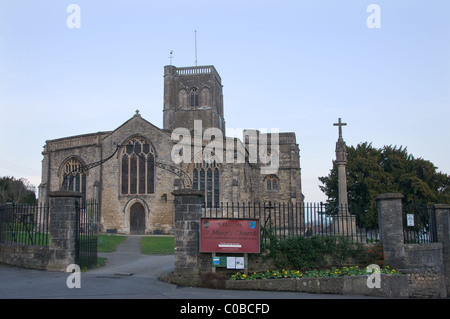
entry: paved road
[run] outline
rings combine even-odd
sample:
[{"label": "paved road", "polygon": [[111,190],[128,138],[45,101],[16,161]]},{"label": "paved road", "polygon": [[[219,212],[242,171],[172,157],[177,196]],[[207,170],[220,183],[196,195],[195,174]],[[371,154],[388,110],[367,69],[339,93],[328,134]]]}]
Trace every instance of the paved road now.
[{"label": "paved road", "polygon": [[193,287],[183,287],[162,282],[158,278],[173,271],[174,255],[145,255],[140,252],[140,236],[129,236],[125,242],[113,253],[102,253],[98,255],[107,258],[106,265],[100,268],[81,273],[81,288],[68,288],[66,283],[69,273],[44,271],[27,269],[5,265],[0,265],[0,299],[12,298],[67,299],[77,299],[94,298],[109,299],[113,298],[128,299],[260,299],[330,299],[365,298],[361,296],[324,295],[288,292],[245,291],[208,289]]}]

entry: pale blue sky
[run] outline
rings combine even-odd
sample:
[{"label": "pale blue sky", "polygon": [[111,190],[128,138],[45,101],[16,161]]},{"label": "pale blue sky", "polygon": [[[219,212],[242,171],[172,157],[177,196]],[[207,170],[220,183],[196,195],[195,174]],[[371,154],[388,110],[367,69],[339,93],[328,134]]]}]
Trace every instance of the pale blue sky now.
[{"label": "pale blue sky", "polygon": [[[222,78],[226,123],[228,128],[275,128],[296,133],[301,152],[303,191],[307,201],[320,201],[326,199],[320,191],[318,177],[327,175],[331,168],[338,128],[332,126],[340,116],[348,125],[342,130],[348,146],[369,140],[376,148],[391,144],[406,146],[412,155],[432,161],[443,172],[450,174],[450,145],[448,141],[450,120],[450,1],[377,0],[231,1],[142,1],[58,0],[10,1],[0,0],[0,107],[2,122],[0,129],[0,176],[25,177],[38,187],[40,181],[42,148],[46,140],[68,136],[115,129],[132,116],[138,108],[142,117],[162,128],[163,86],[163,66],[169,64],[169,51],[174,50],[173,64],[178,67],[194,65],[194,30],[197,30],[198,52],[198,65],[214,65]],[[67,6],[72,3],[79,5],[81,12],[81,29],[71,29],[66,26]],[[366,22],[370,14],[365,10],[372,3],[381,7],[381,28],[368,28]]]}]

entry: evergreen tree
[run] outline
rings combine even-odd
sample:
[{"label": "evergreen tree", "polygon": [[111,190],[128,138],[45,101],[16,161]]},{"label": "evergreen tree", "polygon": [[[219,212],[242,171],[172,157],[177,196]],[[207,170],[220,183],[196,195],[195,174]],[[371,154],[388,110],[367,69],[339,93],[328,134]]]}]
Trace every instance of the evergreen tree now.
[{"label": "evergreen tree", "polygon": [[35,204],[36,200],[35,191],[35,187],[29,183],[26,179],[23,178],[17,179],[13,177],[0,177],[0,204],[4,204],[8,202],[22,203],[27,204]]}]

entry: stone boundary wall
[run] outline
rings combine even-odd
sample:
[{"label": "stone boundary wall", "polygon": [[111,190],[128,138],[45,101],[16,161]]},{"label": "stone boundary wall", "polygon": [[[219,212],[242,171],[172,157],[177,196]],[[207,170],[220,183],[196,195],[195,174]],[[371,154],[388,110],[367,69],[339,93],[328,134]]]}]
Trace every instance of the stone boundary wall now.
[{"label": "stone boundary wall", "polygon": [[409,292],[409,297],[422,298],[447,298],[447,291],[445,282],[445,278],[441,273],[440,269],[431,269],[413,269],[403,270],[403,273],[407,273],[408,278]]},{"label": "stone boundary wall", "polygon": [[405,263],[406,267],[411,269],[418,268],[443,268],[443,260],[442,243],[438,243],[416,244],[404,244],[405,258]]},{"label": "stone boundary wall", "polygon": [[[388,194],[377,196],[381,241],[386,264],[401,271],[402,275],[389,275],[381,274],[381,288],[367,288],[367,276],[360,276],[317,278],[287,279],[249,280],[225,280],[224,286],[228,289],[240,289],[286,291],[358,295],[364,295],[389,298],[405,298],[409,297],[424,298],[447,298],[450,267],[449,262],[450,242],[450,205],[435,205],[438,224],[438,236],[439,242],[423,245],[405,245],[403,239],[403,231],[401,194]],[[203,254],[199,252],[199,223],[201,215],[201,193],[186,190],[173,193],[176,198],[175,203],[175,271],[172,279],[173,283],[189,285],[201,285],[201,275],[212,274],[220,277],[220,274],[213,274],[211,263],[211,254]],[[266,261],[249,255],[248,271],[253,272],[255,268],[262,267],[267,268]]]},{"label": "stone boundary wall", "polygon": [[76,201],[79,201],[81,194],[69,191],[57,191],[49,194],[50,201],[49,222],[49,242],[48,246],[21,245],[13,244],[0,244],[0,263],[29,268],[52,271],[58,271],[65,272],[68,265],[76,263],[76,234],[78,223],[76,208]]},{"label": "stone boundary wall", "polygon": [[0,244],[0,263],[27,268],[31,268],[35,269],[46,270],[49,258],[49,247],[35,246],[26,245],[6,244]]},{"label": "stone boundary wall", "polygon": [[402,204],[403,195],[396,193],[388,193],[377,196],[378,206],[378,213],[382,246],[386,264],[394,268],[399,269],[408,274],[410,279],[410,287],[415,291],[412,295],[416,294],[423,297],[430,296],[440,296],[444,299],[450,292],[450,205],[438,204],[434,205],[436,217],[437,233],[438,243],[418,244],[404,244],[403,235]]},{"label": "stone boundary wall", "polygon": [[327,294],[360,295],[387,298],[446,298],[446,291],[442,276],[429,273],[410,273],[412,274],[392,275],[381,274],[381,288],[367,288],[367,276],[324,277],[322,278],[292,278],[257,280],[228,280],[225,284],[225,289],[250,290],[260,290],[277,291],[300,292]]}]

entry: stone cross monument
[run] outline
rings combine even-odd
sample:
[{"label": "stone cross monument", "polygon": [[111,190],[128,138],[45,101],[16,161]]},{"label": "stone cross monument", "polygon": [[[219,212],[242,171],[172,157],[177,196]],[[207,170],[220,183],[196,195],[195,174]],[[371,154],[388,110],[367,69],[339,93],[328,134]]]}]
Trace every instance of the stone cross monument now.
[{"label": "stone cross monument", "polygon": [[347,215],[347,207],[348,203],[347,194],[347,181],[346,176],[347,154],[347,148],[342,136],[342,126],[346,126],[348,123],[342,123],[340,117],[337,123],[332,124],[339,127],[339,137],[336,146],[335,153],[336,151],[336,162],[338,170],[338,191],[339,209],[339,213],[342,214]]},{"label": "stone cross monument", "polygon": [[346,126],[348,123],[342,123],[340,117],[337,123],[332,124],[339,127],[339,135],[335,150],[336,154],[336,161],[338,172],[338,196],[339,208],[337,217],[334,218],[334,223],[335,233],[346,236],[351,236],[356,234],[356,223],[355,216],[349,214],[348,207],[347,184],[346,172],[347,158],[347,148],[342,136],[342,126]]}]

